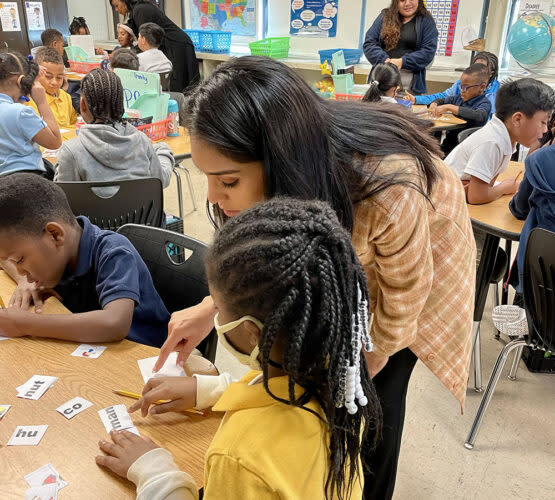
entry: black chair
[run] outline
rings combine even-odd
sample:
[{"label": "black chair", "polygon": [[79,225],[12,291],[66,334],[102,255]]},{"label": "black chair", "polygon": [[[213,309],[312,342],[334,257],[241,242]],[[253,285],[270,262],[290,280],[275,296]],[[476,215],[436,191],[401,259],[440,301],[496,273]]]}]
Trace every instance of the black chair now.
[{"label": "black chair", "polygon": [[173,71],[168,71],[170,72],[163,73],[159,73],[160,80],[160,84],[162,91],[169,91],[170,87],[170,83],[172,72]]},{"label": "black chair", "polygon": [[91,222],[103,229],[116,231],[122,225],[132,223],[159,227],[163,226],[163,191],[161,181],[157,178],[142,178],[132,180],[93,182],[60,182],[56,183],[64,190],[74,215],[86,215]]},{"label": "black chair", "polygon": [[523,277],[523,288],[524,302],[528,325],[528,335],[516,338],[505,345],[498,357],[469,434],[465,443],[466,448],[472,449],[482,422],[507,359],[510,352],[516,349],[520,350],[526,345],[532,350],[555,351],[555,233],[539,228],[532,230],[527,241]]},{"label": "black chair", "polygon": [[[162,229],[133,224],[127,224],[118,229],[118,233],[127,237],[138,251],[146,264],[152,276],[155,287],[170,313],[198,304],[209,294],[208,284],[206,279],[203,260],[206,249],[205,244],[191,237]],[[214,329],[198,347],[206,358],[214,362],[217,345],[217,336]]]},{"label": "black chair", "polygon": [[460,132],[459,132],[457,137],[458,143],[459,144],[461,143],[471,135],[475,132],[481,128],[482,127],[473,127],[465,129]]}]

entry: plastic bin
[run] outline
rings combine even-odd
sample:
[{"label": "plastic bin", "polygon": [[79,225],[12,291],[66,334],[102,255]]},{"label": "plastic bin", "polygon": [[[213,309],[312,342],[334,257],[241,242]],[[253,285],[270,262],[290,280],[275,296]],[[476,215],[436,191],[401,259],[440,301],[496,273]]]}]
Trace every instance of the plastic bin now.
[{"label": "plastic bin", "polygon": [[361,100],[364,96],[364,94],[347,94],[335,93],[335,100],[342,101],[354,101]]},{"label": "plastic bin", "polygon": [[166,119],[148,124],[137,126],[137,130],[141,131],[147,135],[153,142],[162,140],[166,138],[168,133],[169,125],[171,118]]},{"label": "plastic bin", "polygon": [[87,62],[75,61],[69,60],[70,70],[77,73],[86,74],[93,70],[97,68],[101,68],[101,62]]},{"label": "plastic bin", "polygon": [[276,59],[287,58],[289,53],[290,39],[289,37],[273,37],[249,43],[249,47],[251,51],[251,55],[266,56]]},{"label": "plastic bin", "polygon": [[320,63],[322,64],[326,61],[331,64],[332,57],[333,53],[342,50],[344,53],[345,60],[345,64],[348,65],[358,64],[362,55],[363,51],[360,49],[347,49],[338,48],[334,49],[319,50],[318,52],[320,56]]},{"label": "plastic bin", "polygon": [[200,31],[200,52],[221,53],[230,53],[231,38],[232,34],[228,31],[207,30],[207,31]]},{"label": "plastic bin", "polygon": [[201,30],[187,29],[182,30],[189,36],[194,46],[195,50],[196,51],[200,51],[200,36]]}]

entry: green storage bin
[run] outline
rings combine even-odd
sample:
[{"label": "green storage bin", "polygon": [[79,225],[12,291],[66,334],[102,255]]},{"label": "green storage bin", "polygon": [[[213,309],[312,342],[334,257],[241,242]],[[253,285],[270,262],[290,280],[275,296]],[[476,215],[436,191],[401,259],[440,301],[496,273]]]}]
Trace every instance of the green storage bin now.
[{"label": "green storage bin", "polygon": [[249,47],[251,51],[251,55],[265,56],[277,59],[287,58],[289,53],[290,37],[271,37],[265,39],[249,43]]},{"label": "green storage bin", "polygon": [[88,62],[88,56],[85,51],[81,48],[76,46],[70,46],[64,48],[69,61],[84,62]]}]

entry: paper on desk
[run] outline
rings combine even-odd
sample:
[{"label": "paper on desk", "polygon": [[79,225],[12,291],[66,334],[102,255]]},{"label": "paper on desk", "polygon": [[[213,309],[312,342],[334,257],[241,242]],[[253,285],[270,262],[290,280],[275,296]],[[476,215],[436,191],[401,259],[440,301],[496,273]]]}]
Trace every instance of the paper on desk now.
[{"label": "paper on desk", "polygon": [[185,376],[187,375],[183,367],[176,365],[177,357],[178,352],[171,352],[162,368],[157,373],[153,372],[154,366],[158,358],[158,356],[142,359],[137,361],[140,371],[145,383],[152,377],[169,376]]},{"label": "paper on desk", "polygon": [[18,397],[26,399],[38,400],[59,378],[52,376],[35,375],[22,385],[16,388]]},{"label": "paper on desk", "polygon": [[59,129],[61,134],[63,134],[71,131],[69,130],[71,129],[67,129],[61,128]]},{"label": "paper on desk", "polygon": [[111,406],[98,411],[98,413],[105,427],[107,433],[113,430],[126,430],[140,436],[138,429],[134,425],[129,415],[125,405],[121,404]]}]

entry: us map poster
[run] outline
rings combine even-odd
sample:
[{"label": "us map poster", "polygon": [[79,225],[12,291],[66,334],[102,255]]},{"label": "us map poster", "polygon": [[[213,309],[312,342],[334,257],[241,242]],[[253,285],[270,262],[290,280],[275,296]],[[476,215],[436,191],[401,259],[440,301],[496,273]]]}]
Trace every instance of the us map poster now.
[{"label": "us map poster", "polygon": [[438,45],[436,54],[443,56],[451,56],[453,51],[454,39],[459,4],[459,0],[426,0],[425,3],[427,9],[434,18],[438,32]]},{"label": "us map poster", "polygon": [[336,36],[337,29],[338,7],[339,0],[291,0],[290,34],[299,36],[332,37]]}]

